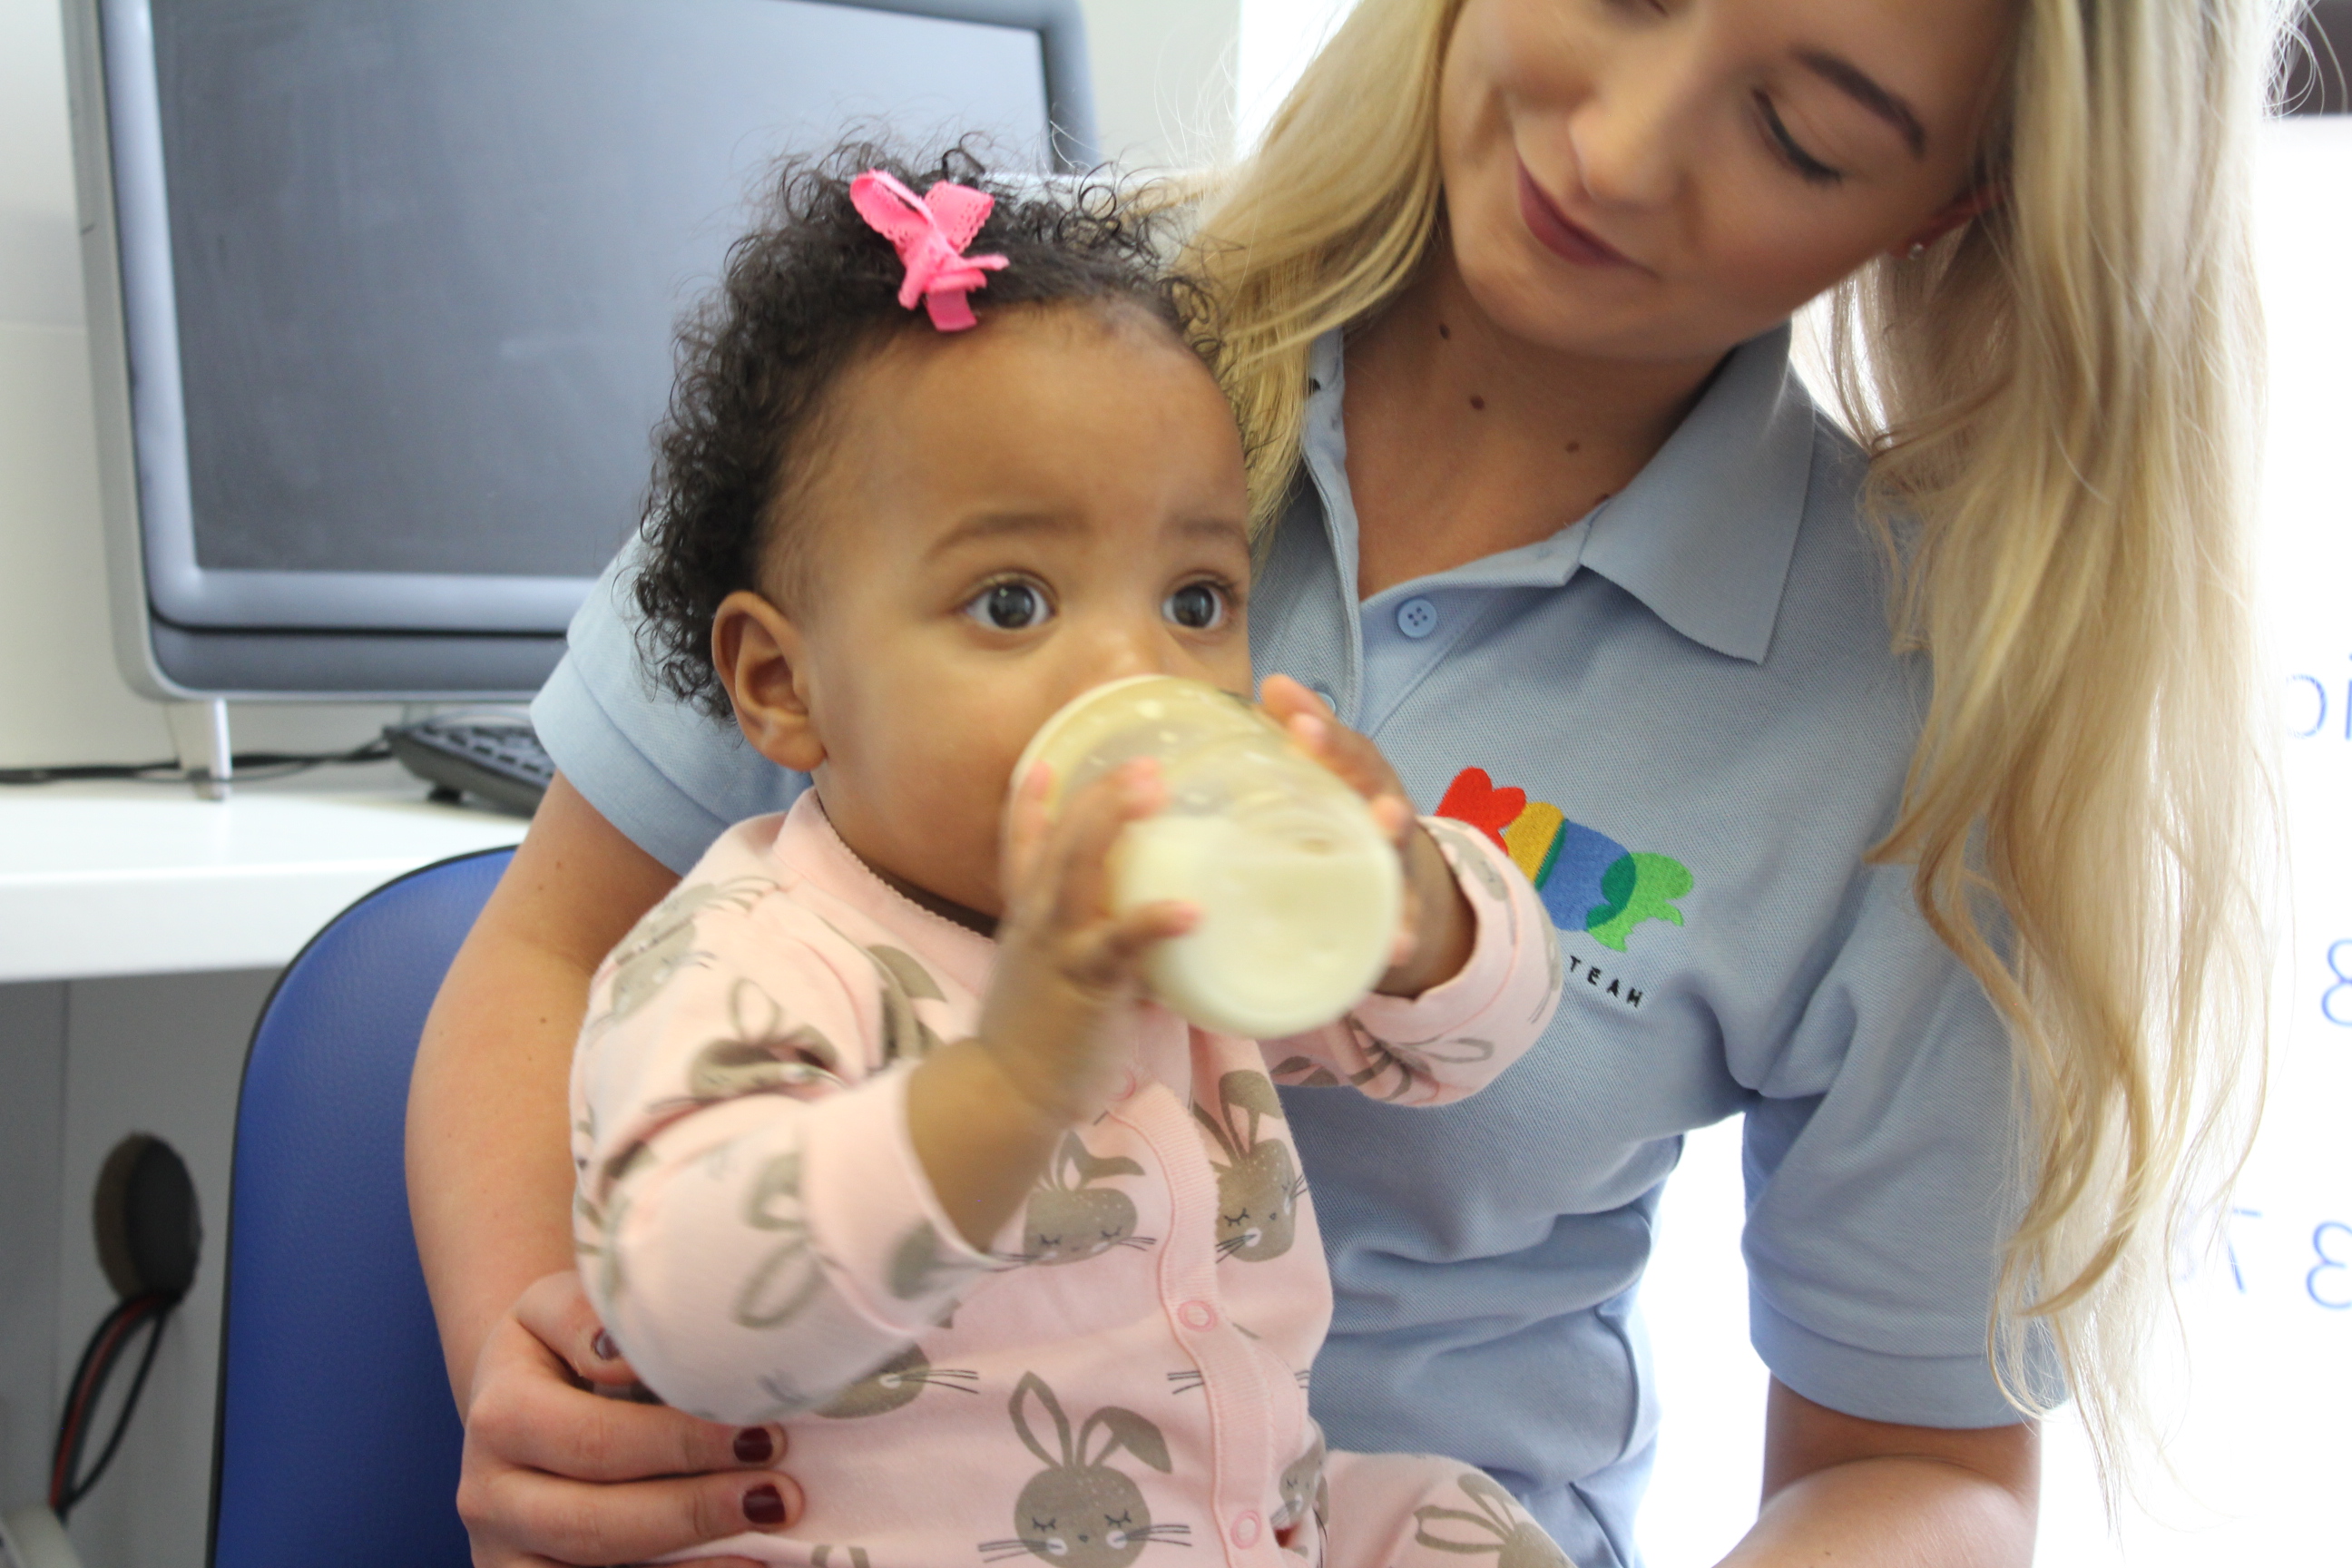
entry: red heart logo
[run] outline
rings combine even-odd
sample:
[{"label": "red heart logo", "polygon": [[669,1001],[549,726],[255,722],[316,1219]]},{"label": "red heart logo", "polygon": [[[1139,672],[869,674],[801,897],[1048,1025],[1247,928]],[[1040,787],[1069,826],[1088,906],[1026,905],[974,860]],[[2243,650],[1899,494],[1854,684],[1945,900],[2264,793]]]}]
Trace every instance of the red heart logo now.
[{"label": "red heart logo", "polygon": [[1502,833],[1524,810],[1528,797],[1522,788],[1496,788],[1486,770],[1473,767],[1461,771],[1449,785],[1437,808],[1436,815],[1470,825],[1507,852]]}]

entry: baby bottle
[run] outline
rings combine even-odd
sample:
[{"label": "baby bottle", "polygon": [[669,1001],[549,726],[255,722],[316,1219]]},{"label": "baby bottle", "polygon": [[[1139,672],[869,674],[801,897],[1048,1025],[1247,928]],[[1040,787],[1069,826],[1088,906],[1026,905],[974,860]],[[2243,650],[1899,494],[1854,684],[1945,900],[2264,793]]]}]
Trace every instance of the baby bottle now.
[{"label": "baby bottle", "polygon": [[1400,917],[1402,885],[1397,855],[1360,795],[1296,745],[1280,727],[1250,702],[1207,684],[1173,677],[1142,676],[1112,682],[1081,694],[1049,719],[1029,743],[1013,776],[1023,780],[1039,760],[1052,768],[1052,802],[1138,756],[1157,758],[1171,798],[1160,814],[1129,825],[1114,847],[1109,866],[1113,905],[1122,910],[1161,899],[1189,901],[1202,911],[1193,931],[1156,944],[1146,962],[1145,979],[1159,999],[1202,1027],[1258,1038],[1277,1037],[1329,1023],[1368,993],[1387,967]]}]

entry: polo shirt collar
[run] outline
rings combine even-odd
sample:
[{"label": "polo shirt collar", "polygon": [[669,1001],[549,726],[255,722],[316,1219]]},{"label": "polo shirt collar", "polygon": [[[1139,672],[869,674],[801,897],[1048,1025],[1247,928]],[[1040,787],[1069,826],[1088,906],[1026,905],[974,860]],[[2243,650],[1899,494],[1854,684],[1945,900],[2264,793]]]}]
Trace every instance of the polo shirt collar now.
[{"label": "polo shirt collar", "polygon": [[[1737,347],[1718,368],[1690,413],[1626,489],[1553,538],[1444,574],[1423,585],[1499,585],[1507,581],[1564,584],[1578,567],[1590,568],[1623,588],[1680,635],[1724,655],[1760,664],[1769,649],[1807,501],[1817,415],[1789,363],[1791,330],[1786,323]],[[1316,344],[1308,416],[1309,458],[1330,458],[1317,477],[1328,513],[1346,492],[1340,414],[1345,359],[1339,332]],[[1352,594],[1353,519],[1328,518]]]}]

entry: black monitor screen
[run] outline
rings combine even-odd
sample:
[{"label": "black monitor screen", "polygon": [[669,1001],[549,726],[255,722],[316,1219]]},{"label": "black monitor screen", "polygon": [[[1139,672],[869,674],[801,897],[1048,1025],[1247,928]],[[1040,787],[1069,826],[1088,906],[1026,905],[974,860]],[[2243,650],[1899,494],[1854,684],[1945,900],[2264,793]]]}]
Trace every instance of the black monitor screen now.
[{"label": "black monitor screen", "polygon": [[195,561],[202,570],[593,576],[635,522],[648,472],[648,431],[666,404],[677,315],[712,282],[765,167],[782,150],[828,143],[845,123],[883,119],[903,142],[988,131],[1006,164],[1045,166],[1046,88],[1036,31],[793,0],[157,0],[152,9]]}]

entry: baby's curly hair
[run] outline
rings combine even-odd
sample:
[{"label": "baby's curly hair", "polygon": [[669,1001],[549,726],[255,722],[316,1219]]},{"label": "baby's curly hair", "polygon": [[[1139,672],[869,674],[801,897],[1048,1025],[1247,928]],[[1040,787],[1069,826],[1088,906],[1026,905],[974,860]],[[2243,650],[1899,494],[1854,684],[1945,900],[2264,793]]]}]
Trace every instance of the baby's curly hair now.
[{"label": "baby's curly hair", "polygon": [[762,552],[781,547],[786,582],[794,569],[793,539],[769,536],[792,521],[774,501],[813,472],[812,436],[828,394],[847,365],[897,331],[933,331],[923,309],[904,310],[896,299],[904,273],[892,247],[853,207],[850,182],[866,169],[884,168],[919,192],[943,178],[988,191],[996,205],[969,250],[1010,259],[971,300],[981,314],[1011,306],[1076,302],[1137,310],[1206,359],[1211,351],[1189,324],[1202,318],[1193,284],[1162,266],[1163,221],[1171,209],[1150,192],[1098,174],[1074,179],[998,178],[961,142],[922,170],[881,145],[852,142],[817,158],[790,158],[779,163],[757,226],[730,247],[721,283],[680,325],[677,378],[667,414],[655,431],[655,464],[641,530],[648,551],[635,584],[640,650],[649,672],[677,697],[715,716],[730,710],[710,652],[713,615],[729,593],[758,587]]}]

